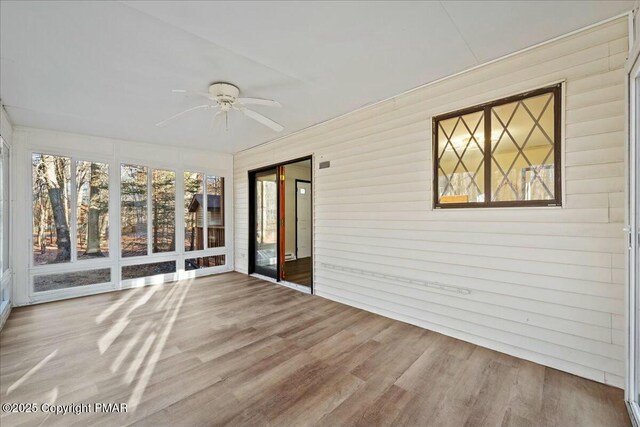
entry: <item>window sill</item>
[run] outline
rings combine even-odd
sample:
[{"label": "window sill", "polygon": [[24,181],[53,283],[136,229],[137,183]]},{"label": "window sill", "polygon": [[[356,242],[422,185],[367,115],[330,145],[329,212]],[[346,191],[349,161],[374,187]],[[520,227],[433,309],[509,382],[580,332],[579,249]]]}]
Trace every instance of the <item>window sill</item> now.
[{"label": "window sill", "polygon": [[460,207],[438,208],[432,207],[430,211],[437,212],[458,212],[481,211],[508,210],[524,211],[525,210],[560,210],[566,207],[563,205],[557,205],[553,206],[511,206],[481,207]]}]

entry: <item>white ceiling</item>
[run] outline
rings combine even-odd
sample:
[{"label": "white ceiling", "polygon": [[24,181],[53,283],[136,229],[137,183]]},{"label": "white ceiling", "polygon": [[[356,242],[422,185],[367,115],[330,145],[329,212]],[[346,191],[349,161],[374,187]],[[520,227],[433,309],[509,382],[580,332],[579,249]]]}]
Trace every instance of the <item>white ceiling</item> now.
[{"label": "white ceiling", "polygon": [[[0,98],[14,124],[133,140],[236,152],[340,115],[357,108],[632,9],[632,1],[549,1],[511,2],[495,1],[399,2],[173,2],[165,1],[85,2],[0,2]],[[239,86],[243,95],[276,99],[283,104],[283,109],[254,108],[286,126],[280,135],[239,114],[230,115],[228,132],[219,121],[213,125],[207,111],[198,111],[161,129],[153,124],[188,107],[200,104],[200,99],[170,93],[176,87],[204,92],[212,81],[229,81]]]}]

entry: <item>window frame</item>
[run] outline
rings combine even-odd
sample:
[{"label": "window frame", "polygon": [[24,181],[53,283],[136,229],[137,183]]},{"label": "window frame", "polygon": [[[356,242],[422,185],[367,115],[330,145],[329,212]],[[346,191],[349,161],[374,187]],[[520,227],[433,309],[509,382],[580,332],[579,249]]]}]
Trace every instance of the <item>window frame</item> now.
[{"label": "window frame", "polygon": [[[143,258],[154,255],[152,251],[151,222],[151,212],[152,208],[151,195],[152,191],[151,178],[151,172],[152,168],[146,163],[128,162],[124,161],[119,163],[117,172],[118,190],[118,206],[117,213],[119,217],[117,227],[118,250],[117,255],[118,259],[122,260],[137,259]],[[146,232],[145,241],[146,253],[143,255],[135,255],[127,256],[123,255],[123,239],[122,228],[123,196],[122,187],[123,183],[122,176],[122,171],[125,166],[140,168],[145,168],[146,181],[145,185],[146,189],[145,198],[146,222]]]},{"label": "window frame", "polygon": [[[77,242],[77,199],[76,186],[77,161],[84,161],[72,156],[43,150],[41,151],[31,151],[29,159],[30,162],[28,167],[30,175],[29,182],[29,207],[30,231],[29,236],[30,264],[31,268],[40,269],[52,268],[56,266],[68,266],[78,262],[76,240]],[[62,262],[58,262],[38,264],[35,260],[33,232],[34,223],[35,219],[33,213],[33,188],[34,184],[33,175],[33,161],[34,155],[67,158],[69,161],[69,181],[67,185],[69,186],[68,205],[69,203],[68,223],[68,227],[70,243],[70,252],[69,259]]]},{"label": "window frame", "polygon": [[[12,200],[13,193],[12,189],[13,181],[12,147],[11,144],[0,135],[0,163],[2,163],[0,170],[0,197],[2,201],[0,205],[0,244],[0,314],[4,311],[6,304],[10,304],[13,299],[11,290],[13,273],[12,266],[13,258],[12,254],[13,244],[13,225]],[[7,250],[6,257],[7,265],[4,264],[5,250]]]},{"label": "window frame", "polygon": [[[113,207],[111,199],[112,193],[112,172],[111,165],[108,160],[83,160],[83,156],[63,156],[71,159],[73,185],[74,191],[73,197],[74,207],[72,205],[73,215],[70,219],[72,223],[70,227],[74,230],[75,235],[71,240],[75,248],[72,248],[72,257],[73,263],[80,262],[93,262],[97,259],[85,258],[79,258],[78,253],[78,214],[79,200],[77,196],[79,187],[77,180],[77,176],[78,166],[80,162],[101,164],[107,167],[107,192],[108,196],[107,209],[108,209],[107,216],[109,232],[107,239],[107,245],[109,249],[109,254],[96,261],[103,262],[111,259],[113,247],[112,242],[112,238],[110,233],[112,224],[112,213],[111,211]],[[38,265],[40,267],[51,264]],[[33,216],[31,220],[33,226]],[[33,246],[33,241],[30,245]]]},{"label": "window frame", "polygon": [[[562,147],[562,83],[521,93],[481,104],[432,117],[432,150],[433,188],[432,192],[434,209],[487,208],[514,207],[562,207],[562,167],[561,163]],[[492,201],[491,184],[492,157],[491,152],[492,117],[491,108],[519,101],[548,93],[552,93],[554,97],[553,101],[554,127],[553,133],[554,139],[553,157],[554,161],[554,199],[536,200]],[[484,130],[483,152],[484,172],[484,186],[485,202],[454,203],[440,203],[439,198],[439,156],[438,125],[440,121],[478,112],[483,110]]]},{"label": "window frame", "polygon": [[[174,246],[177,244],[177,220],[176,216],[177,206],[177,176],[178,172],[174,169],[155,167],[148,167],[148,188],[150,192],[147,197],[149,201],[148,206],[149,211],[148,216],[148,229],[149,233],[147,245],[148,250],[148,254],[170,254],[177,253],[178,249]],[[173,233],[174,249],[165,251],[154,251],[154,242],[155,238],[153,225],[156,217],[155,202],[154,172],[158,171],[173,173],[174,176],[173,181],[173,214],[174,218],[173,223]]]}]

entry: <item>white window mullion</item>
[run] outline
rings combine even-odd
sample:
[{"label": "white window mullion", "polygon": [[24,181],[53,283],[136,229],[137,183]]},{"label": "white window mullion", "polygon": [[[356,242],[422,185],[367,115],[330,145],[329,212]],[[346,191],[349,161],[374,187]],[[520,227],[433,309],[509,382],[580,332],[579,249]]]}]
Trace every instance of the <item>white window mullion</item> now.
[{"label": "white window mullion", "polygon": [[202,218],[203,226],[203,249],[208,249],[208,194],[207,181],[208,175],[205,173],[203,173],[203,220]]},{"label": "white window mullion", "polygon": [[[5,208],[6,201],[4,196],[5,194],[4,189],[7,184],[4,181],[5,155],[6,157],[4,141],[0,136],[0,210],[0,282],[2,279],[5,267],[4,262],[4,242],[7,237],[5,234],[4,222]],[[2,287],[0,284],[0,305],[2,302]]]},{"label": "white window mullion", "polygon": [[113,261],[112,266],[112,275],[111,277],[114,289],[120,289],[120,283],[121,237],[121,164],[117,161],[111,161],[109,164],[109,200],[108,204],[109,208],[109,243],[110,257]]},{"label": "white window mullion", "polygon": [[227,213],[227,207],[231,206],[232,200],[231,201],[232,193],[227,191],[227,178],[223,178],[223,186],[222,188],[223,192],[222,196],[224,200],[222,215],[223,215],[224,233],[225,233],[224,246],[226,255],[225,258],[225,264],[230,266],[229,262],[233,255],[231,250],[228,249],[232,247],[232,235],[231,225],[229,225],[234,223],[230,218]]},{"label": "white window mullion", "polygon": [[152,242],[153,237],[152,235],[153,229],[152,227],[153,217],[152,190],[152,186],[153,170],[151,167],[147,167],[148,171],[147,200],[147,256],[152,254],[153,245]]},{"label": "white window mullion", "polygon": [[175,250],[178,255],[177,258],[177,267],[176,271],[184,269],[184,255],[185,239],[184,204],[184,171],[180,170],[176,171],[175,186],[175,225],[174,223],[175,241],[176,246]]},{"label": "white window mullion", "polygon": [[71,263],[75,263],[77,260],[77,203],[77,184],[76,180],[77,162],[76,158],[72,157],[70,163],[70,190],[69,199],[70,209],[69,216],[70,222],[69,226],[71,258]]}]

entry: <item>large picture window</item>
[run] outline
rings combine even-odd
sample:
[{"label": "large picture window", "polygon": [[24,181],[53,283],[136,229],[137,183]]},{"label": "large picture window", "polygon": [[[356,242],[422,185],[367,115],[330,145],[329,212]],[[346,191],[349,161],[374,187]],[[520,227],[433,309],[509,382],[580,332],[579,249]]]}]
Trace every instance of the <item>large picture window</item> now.
[{"label": "large picture window", "polygon": [[108,238],[109,228],[108,206],[109,202],[109,180],[108,165],[94,162],[78,161],[76,165],[77,211],[77,238],[76,243],[78,259],[89,259],[109,256],[109,242]]},{"label": "large picture window", "polygon": [[33,251],[34,264],[39,265],[71,262],[70,207],[71,159],[66,157],[34,153],[32,157],[32,173]]},{"label": "large picture window", "polygon": [[207,210],[207,225],[208,229],[207,240],[207,248],[213,248],[222,247],[225,245],[224,220],[224,178],[213,176],[206,176]]},{"label": "large picture window", "polygon": [[464,207],[537,206],[561,206],[560,167],[560,84],[440,116],[433,118],[434,164],[434,204],[436,208]]},{"label": "large picture window", "polygon": [[[185,251],[203,250],[209,248],[225,247],[224,215],[224,178],[210,175],[205,176],[200,173],[184,172],[185,240]],[[203,189],[203,177],[205,185]]]},{"label": "large picture window", "polygon": [[52,269],[47,265],[63,263],[69,264],[70,268],[76,262],[87,259],[104,259],[103,265],[108,262],[109,250],[109,173],[107,164],[73,159],[69,157],[37,153],[33,153],[31,159],[32,165],[32,241],[33,265],[39,268],[33,278],[33,292],[52,291],[97,284],[107,284],[111,282],[110,269],[106,268],[68,272],[56,267],[56,273],[47,273]]},{"label": "large picture window", "polygon": [[173,171],[154,169],[152,175],[152,215],[153,253],[175,251],[175,203],[176,194],[175,179],[176,175]]},{"label": "large picture window", "polygon": [[[199,208],[202,201],[203,189],[203,173],[184,172],[184,204],[185,226],[184,237],[185,251],[191,251],[203,249],[202,238],[203,240],[203,234],[201,222],[202,216],[201,211],[199,214]],[[200,226],[198,220],[198,215],[200,218]]]},{"label": "large picture window", "polygon": [[121,245],[122,257],[142,256],[147,255],[147,239],[148,235],[147,224],[148,170],[145,166],[128,165],[124,164],[121,167]]}]

